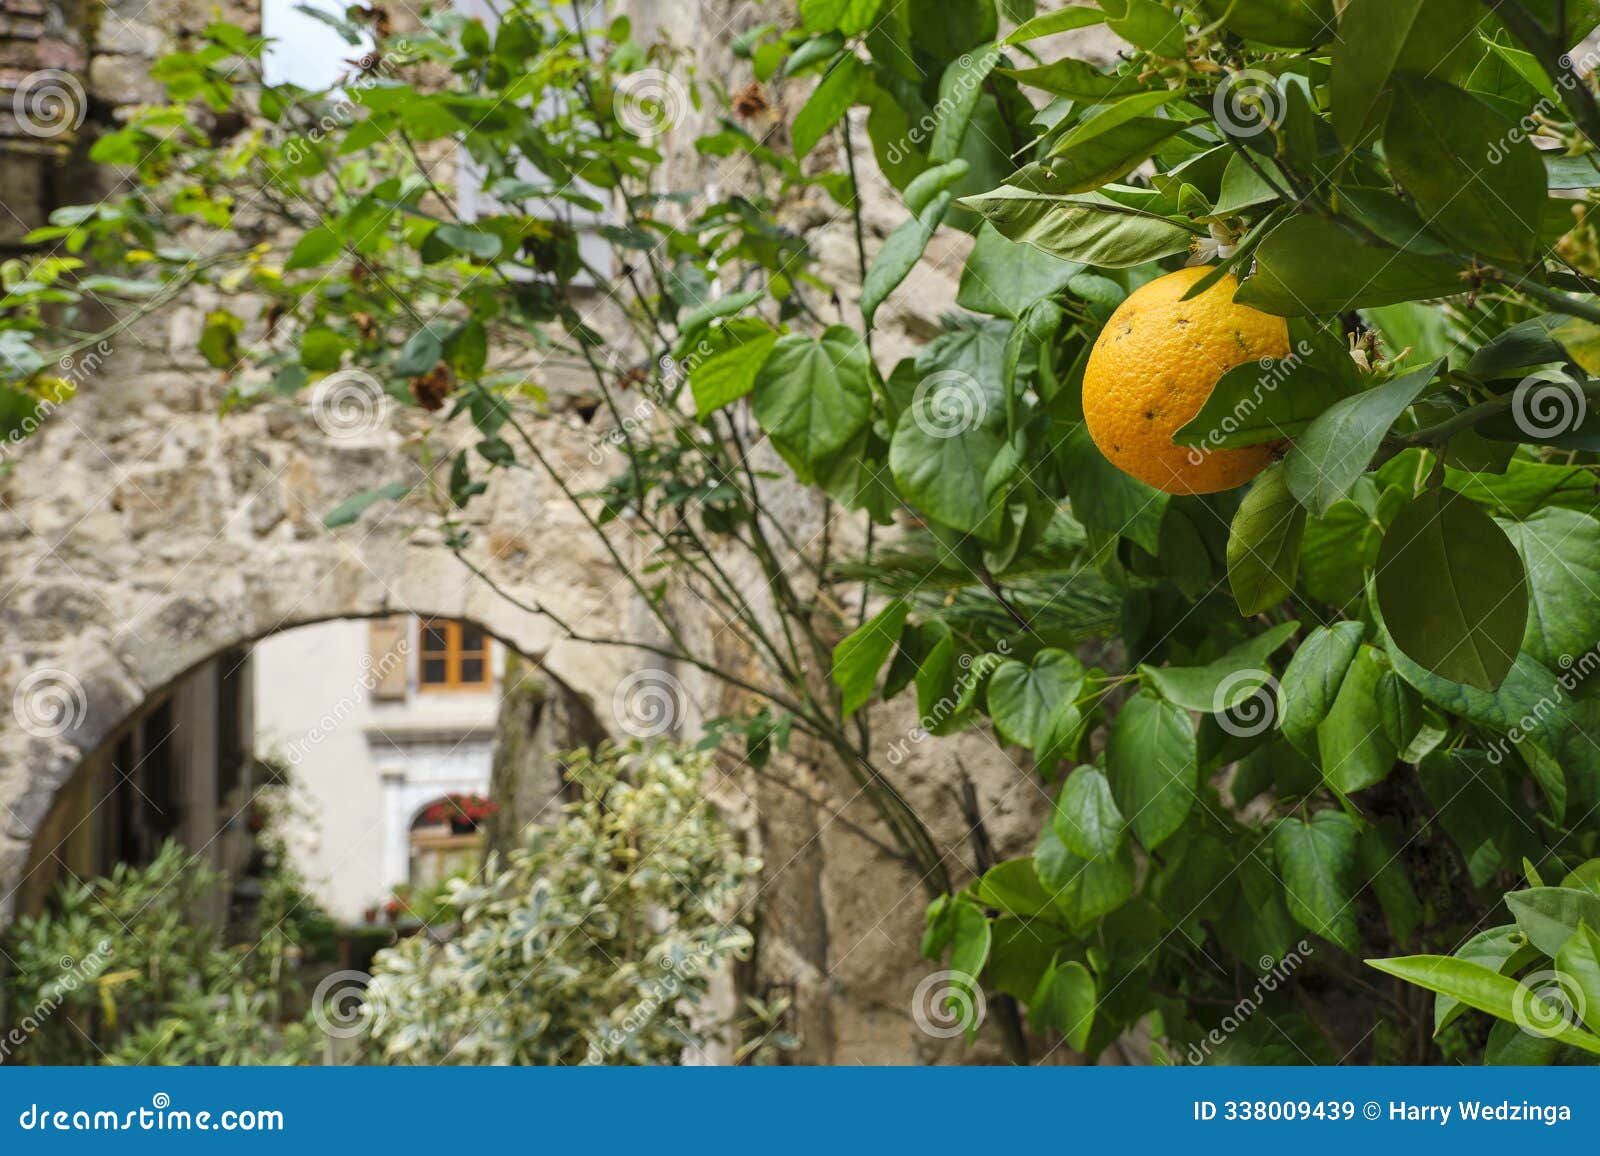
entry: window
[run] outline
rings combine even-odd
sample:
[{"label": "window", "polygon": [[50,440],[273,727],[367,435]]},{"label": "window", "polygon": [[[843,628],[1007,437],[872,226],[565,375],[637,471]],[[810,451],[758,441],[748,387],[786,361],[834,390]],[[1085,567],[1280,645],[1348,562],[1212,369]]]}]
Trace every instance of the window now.
[{"label": "window", "polygon": [[263,35],[274,40],[263,56],[264,79],[271,85],[290,83],[309,91],[329,89],[354,70],[349,58],[361,56],[372,44],[369,36],[350,42],[334,27],[301,9],[312,9],[334,18],[343,18],[346,7],[344,0],[262,0],[261,13]]},{"label": "window", "polygon": [[468,690],[487,689],[491,683],[489,664],[489,638],[481,628],[451,620],[441,619],[422,619],[419,625],[420,644],[419,689],[423,691]]}]

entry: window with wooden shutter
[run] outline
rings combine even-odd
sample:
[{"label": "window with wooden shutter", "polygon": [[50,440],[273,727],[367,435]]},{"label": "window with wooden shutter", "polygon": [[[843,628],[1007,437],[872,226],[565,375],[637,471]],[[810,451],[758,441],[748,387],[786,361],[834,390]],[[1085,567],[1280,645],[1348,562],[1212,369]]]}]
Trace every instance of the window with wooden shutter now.
[{"label": "window with wooden shutter", "polygon": [[409,649],[407,634],[409,622],[404,616],[371,620],[369,624],[369,656],[371,663],[370,671],[374,680],[371,693],[374,700],[391,701],[405,699],[408,687]]},{"label": "window with wooden shutter", "polygon": [[419,624],[419,691],[486,690],[491,684],[489,638],[480,627],[447,619],[422,619]]}]

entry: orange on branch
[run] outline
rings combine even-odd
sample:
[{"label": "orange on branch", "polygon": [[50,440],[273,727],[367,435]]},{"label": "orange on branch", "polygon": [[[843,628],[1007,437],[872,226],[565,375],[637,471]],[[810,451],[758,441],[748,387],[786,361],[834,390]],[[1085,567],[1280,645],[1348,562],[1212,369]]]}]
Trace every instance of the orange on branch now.
[{"label": "orange on branch", "polygon": [[1093,347],[1084,372],[1082,402],[1089,434],[1104,456],[1119,469],[1158,489],[1175,494],[1201,494],[1231,489],[1249,481],[1272,461],[1273,453],[1267,444],[1233,449],[1174,445],[1172,435],[1197,415],[1224,372],[1244,362],[1288,356],[1290,347],[1286,320],[1233,302],[1237,281],[1228,274],[1192,299],[1182,300],[1186,291],[1210,270],[1201,266],[1182,269],[1142,285],[1115,310]]}]

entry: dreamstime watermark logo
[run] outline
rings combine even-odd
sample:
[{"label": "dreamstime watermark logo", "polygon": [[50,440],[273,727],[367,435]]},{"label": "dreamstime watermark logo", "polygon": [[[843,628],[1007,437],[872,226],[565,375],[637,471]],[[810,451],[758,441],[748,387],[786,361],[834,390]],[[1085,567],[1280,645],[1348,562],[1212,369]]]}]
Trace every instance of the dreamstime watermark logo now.
[{"label": "dreamstime watermark logo", "polygon": [[375,659],[369,653],[361,656],[362,673],[349,692],[318,718],[305,735],[290,744],[285,754],[291,766],[298,766],[308,754],[348,720],[363,702],[398,669],[403,668],[411,649],[409,640],[402,636],[393,647]]},{"label": "dreamstime watermark logo", "polygon": [[997,643],[994,651],[977,656],[963,654],[956,661],[957,672],[951,691],[941,696],[905,735],[888,746],[885,757],[889,765],[897,766],[909,756],[913,748],[925,741],[944,723],[973,702],[978,684],[1011,654],[1012,648],[1007,640],[1001,639]]},{"label": "dreamstime watermark logo", "polygon": [[1569,697],[1593,674],[1600,669],[1600,646],[1575,657],[1567,654],[1560,655],[1557,662],[1561,669],[1549,691],[1543,695],[1500,737],[1487,747],[1487,758],[1492,765],[1499,766],[1512,747],[1518,746],[1527,738],[1537,736],[1544,728],[1548,717],[1564,718],[1571,705],[1558,691],[1564,691]]},{"label": "dreamstime watermark logo", "polygon": [[668,72],[658,69],[645,69],[623,77],[615,87],[615,113],[619,123],[636,136],[647,138],[670,132],[686,118],[690,106],[689,95],[683,83]]},{"label": "dreamstime watermark logo", "polygon": [[357,108],[363,105],[365,91],[392,77],[397,66],[409,52],[409,42],[402,39],[394,42],[393,51],[378,56],[369,51],[353,62],[357,69],[357,75],[333,93],[331,103],[312,125],[284,146],[284,158],[292,165],[300,165],[332,132],[355,124]]},{"label": "dreamstime watermark logo", "polygon": [[912,1016],[919,1029],[929,1036],[942,1039],[952,1038],[970,1030],[975,1030],[985,1021],[987,1008],[984,995],[974,976],[960,971],[948,970],[926,975],[917,986],[912,997]]},{"label": "dreamstime watermark logo", "polygon": [[19,726],[27,733],[39,738],[54,738],[76,729],[87,716],[87,701],[85,689],[79,679],[67,671],[53,668],[42,668],[25,675],[15,688],[12,701],[12,713]]},{"label": "dreamstime watermark logo", "polygon": [[1274,992],[1290,978],[1315,951],[1309,940],[1302,939],[1278,961],[1269,955],[1263,955],[1258,962],[1261,973],[1251,991],[1240,999],[1214,1028],[1200,1041],[1189,1046],[1187,1060],[1192,1065],[1202,1064],[1261,1008],[1265,996]]},{"label": "dreamstime watermark logo", "polygon": [[387,415],[389,400],[380,381],[372,374],[358,368],[348,368],[331,373],[317,384],[311,398],[312,413],[317,425],[330,437],[341,439],[367,435],[381,427]]},{"label": "dreamstime watermark logo", "polygon": [[658,668],[649,668],[629,674],[618,683],[613,696],[612,708],[615,721],[628,734],[637,738],[655,738],[682,725],[687,709],[687,694],[680,681],[670,673]]},{"label": "dreamstime watermark logo", "polygon": [[1534,438],[1547,438],[1570,432],[1578,428],[1587,417],[1587,398],[1582,384],[1558,371],[1547,371],[1524,378],[1514,389],[1511,402],[1513,422],[1523,435]]},{"label": "dreamstime watermark logo", "polygon": [[369,973],[355,970],[341,970],[329,974],[318,983],[312,995],[311,1015],[316,1025],[329,1036],[338,1039],[351,1039],[366,1033],[379,1031],[389,1013],[381,984],[376,984]]},{"label": "dreamstime watermark logo", "polygon": [[1302,360],[1315,352],[1309,340],[1301,339],[1286,358],[1261,357],[1256,364],[1260,372],[1250,393],[1241,396],[1230,410],[1203,437],[1200,444],[1190,447],[1186,457],[1189,464],[1195,466],[1202,464],[1208,454],[1227,447],[1223,444],[1245,424],[1258,409],[1288,380]]},{"label": "dreamstime watermark logo", "polygon": [[922,380],[915,389],[910,407],[914,423],[929,437],[944,439],[961,435],[982,425],[988,413],[987,396],[981,385],[971,376],[958,370],[944,370],[932,374]]},{"label": "dreamstime watermark logo", "polygon": [[1285,99],[1273,74],[1257,69],[1247,69],[1229,73],[1215,92],[1212,105],[1214,118],[1230,137],[1249,138],[1271,130],[1279,125],[1285,110]]},{"label": "dreamstime watermark logo", "polygon": [[1277,682],[1268,671],[1250,668],[1232,672],[1220,681],[1213,695],[1213,713],[1220,728],[1229,735],[1240,738],[1251,738],[1263,733],[1275,725],[1277,714]]},{"label": "dreamstime watermark logo", "polygon": [[631,441],[635,434],[645,430],[657,411],[657,406],[649,398],[641,398],[631,411],[622,414],[620,424],[601,435],[591,439],[590,447],[586,456],[591,465],[599,466],[605,461],[610,451]]},{"label": "dreamstime watermark logo", "polygon": [[1587,1010],[1585,994],[1576,978],[1558,970],[1543,970],[1523,977],[1518,990],[1513,997],[1513,1019],[1526,1034],[1549,1038],[1582,1024]]},{"label": "dreamstime watermark logo", "polygon": [[948,92],[942,92],[936,104],[909,127],[904,135],[889,142],[883,150],[883,155],[890,165],[899,165],[925,151],[923,147],[934,135],[940,123],[947,120],[955,109],[964,106],[974,91],[984,83],[988,71],[974,67],[976,62],[972,54],[964,54],[951,66],[955,80]]},{"label": "dreamstime watermark logo", "polygon": [[602,1030],[599,1039],[590,1043],[583,1063],[589,1065],[600,1065],[619,1053],[651,1023],[662,1009],[674,1005],[687,990],[688,985],[714,964],[714,951],[711,943],[701,942],[682,958],[667,952],[658,959],[658,966],[663,974],[650,982],[644,996],[613,1025]]},{"label": "dreamstime watermark logo", "polygon": [[30,136],[47,139],[75,131],[83,124],[87,110],[87,99],[81,83],[69,73],[54,69],[45,69],[30,73],[19,82],[13,94],[13,112],[18,125]]},{"label": "dreamstime watermark logo", "polygon": [[64,955],[59,962],[61,975],[42,989],[38,1002],[14,1021],[0,1038],[0,1061],[6,1061],[48,1020],[67,998],[86,984],[98,980],[112,957],[112,943],[108,940],[100,940],[83,960]]}]

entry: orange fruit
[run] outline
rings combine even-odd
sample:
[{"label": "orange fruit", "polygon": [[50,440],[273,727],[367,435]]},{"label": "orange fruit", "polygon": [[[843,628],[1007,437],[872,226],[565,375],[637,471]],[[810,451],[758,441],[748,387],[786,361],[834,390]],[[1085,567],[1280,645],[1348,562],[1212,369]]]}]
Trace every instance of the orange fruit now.
[{"label": "orange fruit", "polygon": [[[1210,270],[1199,265],[1168,274],[1137,288],[1114,312],[1094,344],[1084,372],[1082,402],[1089,433],[1102,454],[1122,471],[1170,494],[1200,494],[1232,489],[1250,480],[1273,460],[1272,447],[1261,445],[1233,449],[1174,445],[1172,435],[1197,415],[1224,372],[1244,362],[1289,356],[1290,346],[1286,320],[1233,302],[1237,281],[1227,274],[1193,299],[1182,301],[1184,293]],[[1276,382],[1263,374],[1267,389]]]}]

